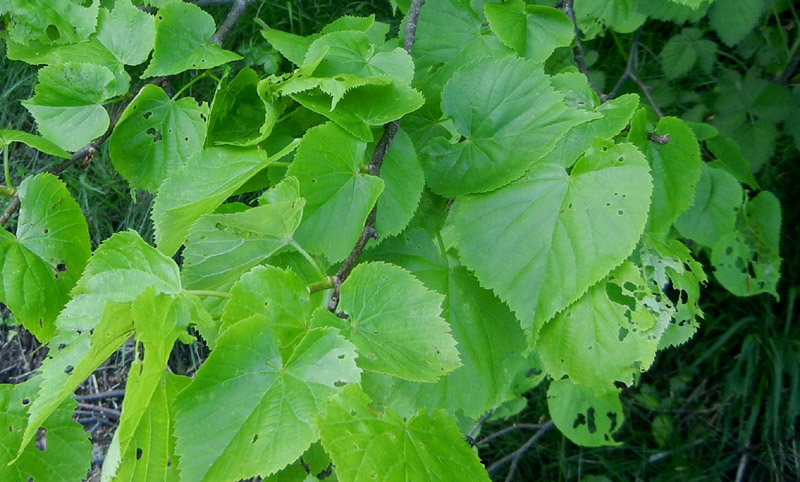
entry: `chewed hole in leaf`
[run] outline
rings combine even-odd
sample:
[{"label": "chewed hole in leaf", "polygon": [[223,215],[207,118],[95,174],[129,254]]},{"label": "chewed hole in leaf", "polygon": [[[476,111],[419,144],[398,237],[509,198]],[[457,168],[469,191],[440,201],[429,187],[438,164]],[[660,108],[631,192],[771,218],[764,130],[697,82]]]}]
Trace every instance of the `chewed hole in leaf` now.
[{"label": "chewed hole in leaf", "polygon": [[573,429],[577,428],[582,425],[586,425],[586,416],[582,413],[578,413],[573,423]]},{"label": "chewed hole in leaf", "polygon": [[153,137],[153,141],[154,143],[158,142],[162,140],[162,136],[160,132],[154,128],[151,127],[145,131],[145,133],[152,136]]},{"label": "chewed hole in leaf", "polygon": [[139,460],[140,460],[143,454],[143,452],[141,448],[137,448],[136,451],[136,459]]},{"label": "chewed hole in leaf", "polygon": [[259,437],[258,434],[254,434],[252,438],[251,443],[251,444],[255,444]]},{"label": "chewed hole in leaf", "polygon": [[28,398],[23,398],[22,401],[22,405],[28,405],[30,403],[30,399]]},{"label": "chewed hole in leaf", "polygon": [[335,381],[334,384],[335,387],[339,388],[343,387],[347,385],[347,383],[343,381]]},{"label": "chewed hole in leaf", "polygon": [[594,407],[590,407],[587,411],[587,426],[589,433],[595,433],[597,428],[596,426],[595,419],[594,415],[595,411]]},{"label": "chewed hole in leaf", "polygon": [[142,116],[145,120],[149,119],[152,115],[153,113],[150,111],[143,113]]},{"label": "chewed hole in leaf", "polygon": [[627,336],[629,332],[627,329],[620,327],[618,334],[618,338],[620,342],[624,341],[624,340]]},{"label": "chewed hole in leaf", "polygon": [[45,451],[47,447],[47,438],[46,436],[47,432],[47,428],[39,428],[37,432],[35,446],[39,451]]},{"label": "chewed hole in leaf", "polygon": [[74,367],[72,365],[68,365],[64,368],[64,372],[69,374],[70,373],[73,371]]},{"label": "chewed hole in leaf", "polygon": [[46,28],[45,32],[49,39],[53,41],[57,40],[61,37],[60,33],[58,29],[55,25],[50,25]]},{"label": "chewed hole in leaf", "polygon": [[618,304],[625,306],[631,310],[635,311],[636,307],[636,300],[632,297],[624,294],[621,287],[614,283],[606,283],[606,293],[610,300]]},{"label": "chewed hole in leaf", "polygon": [[606,415],[610,421],[610,425],[609,432],[614,432],[618,422],[617,421],[617,414],[614,412],[608,412]]}]

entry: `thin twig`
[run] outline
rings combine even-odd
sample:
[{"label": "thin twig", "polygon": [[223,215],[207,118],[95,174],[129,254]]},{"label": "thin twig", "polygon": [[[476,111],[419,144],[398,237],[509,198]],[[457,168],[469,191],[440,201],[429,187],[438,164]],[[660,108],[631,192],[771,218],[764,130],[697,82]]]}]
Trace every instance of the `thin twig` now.
[{"label": "thin twig", "polygon": [[122,389],[118,390],[114,390],[92,394],[76,396],[72,398],[79,402],[83,402],[113,398],[122,398],[125,394],[125,390]]},{"label": "thin twig", "polygon": [[484,445],[508,433],[516,430],[525,429],[542,429],[544,425],[538,424],[523,423],[517,424],[515,423],[484,438],[476,442],[475,445],[478,446]]},{"label": "thin twig", "polygon": [[121,415],[121,412],[117,410],[107,408],[79,402],[76,406],[80,409],[96,412],[108,415],[119,419]]},{"label": "thin twig", "polygon": [[580,72],[584,74],[586,77],[590,87],[598,96],[603,103],[607,100],[607,96],[593,84],[589,76],[589,71],[585,59],[583,46],[580,35],[580,30],[578,26],[574,11],[574,0],[565,0],[563,9],[566,14],[573,24],[573,29],[576,43],[573,52],[573,56]]},{"label": "thin twig", "polygon": [[506,463],[511,461],[512,463],[505,481],[510,481],[513,477],[515,471],[520,457],[535,444],[538,440],[542,438],[549,429],[553,427],[554,423],[552,420],[542,426],[542,428],[518,449],[512,453],[504,457],[487,468],[487,472],[491,473]]},{"label": "thin twig", "polygon": [[486,413],[477,421],[466,435],[468,437],[472,438],[486,421],[490,418],[493,413],[493,408]]},{"label": "thin twig", "polygon": [[776,82],[780,84],[787,84],[794,76],[800,63],[800,48],[795,48],[794,53],[784,69],[780,73],[776,78]]},{"label": "thin twig", "polygon": [[[378,232],[374,229],[377,216],[377,204],[373,208],[368,216],[361,234],[353,249],[333,278],[333,292],[327,307],[330,312],[335,313],[338,306],[341,286],[357,263],[369,239],[378,239]],[[379,176],[383,161],[399,128],[399,119],[385,125],[383,133],[374,150],[368,169],[369,175]],[[409,8],[408,16],[404,33],[403,47],[410,54],[414,46],[419,13],[426,0],[414,0]]]},{"label": "thin twig", "polygon": [[211,38],[209,42],[210,44],[214,44],[221,46],[224,39],[231,30],[238,22],[249,4],[253,2],[253,0],[235,0],[231,9],[223,22]]},{"label": "thin twig", "polygon": [[644,83],[638,76],[636,72],[636,66],[641,34],[641,29],[637,29],[629,53],[627,65],[625,70],[615,85],[611,92],[607,95],[607,99],[612,99],[617,97],[621,88],[628,79],[632,80],[641,89],[649,103],[659,118],[664,117],[663,113],[658,105],[655,101],[650,92],[651,88]]}]

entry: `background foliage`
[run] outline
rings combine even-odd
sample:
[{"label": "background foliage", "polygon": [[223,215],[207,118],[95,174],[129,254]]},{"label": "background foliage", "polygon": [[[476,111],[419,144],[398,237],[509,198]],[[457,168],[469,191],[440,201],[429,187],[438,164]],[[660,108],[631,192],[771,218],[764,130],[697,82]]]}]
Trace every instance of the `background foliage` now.
[{"label": "background foliage", "polygon": [[[621,104],[627,92],[638,94],[648,103],[651,113],[675,116],[687,121],[703,144],[702,157],[708,164],[698,181],[709,197],[694,199],[695,207],[678,220],[675,226],[704,264],[713,261],[716,237],[745,222],[740,232],[765,240],[777,257],[778,233],[764,234],[759,226],[748,225],[735,211],[746,191],[769,190],[782,202],[784,223],[780,244],[785,266],[777,289],[769,282],[778,276],[753,272],[765,285],[734,275],[721,287],[713,277],[701,300],[705,318],[695,338],[676,349],[661,352],[652,368],[621,396],[627,420],[617,437],[624,445],[593,450],[575,446],[547,424],[544,387],[524,393],[529,406],[509,420],[502,417],[517,410],[507,406],[473,434],[492,475],[591,481],[589,476],[672,480],[676,474],[688,478],[791,480],[799,475],[796,431],[799,365],[796,314],[797,206],[790,202],[796,180],[800,125],[797,114],[800,101],[797,73],[800,23],[792,1],[738,0],[649,2],[630,0],[614,3],[580,0],[557,3],[559,7],[572,7],[583,39],[577,65],[586,71],[598,92],[611,93]],[[85,240],[83,257],[114,233],[132,228],[145,239],[165,239],[148,220],[155,200],[146,190],[154,185],[150,174],[111,162],[115,150],[136,149],[135,143],[115,142],[114,135],[84,169],[61,176],[86,218],[91,239]],[[398,29],[399,18],[385,2],[314,2],[276,3],[264,1],[251,6],[253,15],[271,27],[300,35],[311,35],[342,14],[367,15],[374,13]],[[36,69],[3,57],[0,127],[36,133],[32,115],[48,92],[36,86]],[[244,57],[239,63],[263,74],[284,72],[289,66],[260,34],[260,25],[246,18],[229,37],[225,47]],[[9,319],[3,342],[3,381],[20,382],[37,363],[36,342]],[[62,147],[76,150],[101,133],[108,121],[97,108],[104,100],[126,91],[109,72],[105,92],[83,92],[79,104],[97,130],[85,139],[64,138]],[[572,48],[559,47],[543,53],[527,50],[548,41],[510,31],[500,38],[508,47],[534,58],[548,59],[549,72],[574,64]],[[9,179],[20,179],[51,166],[50,157],[13,143],[4,150],[14,156]],[[208,352],[201,344],[162,353],[178,373],[193,372]],[[176,130],[194,128],[180,119],[181,112],[160,113],[165,100],[154,95],[136,98],[157,122],[168,122]],[[185,73],[171,78],[167,87],[188,85],[186,93],[211,99],[217,82]],[[453,88],[442,93],[443,110],[457,120],[456,130],[467,136],[496,137],[495,131],[471,132],[466,119],[460,127],[457,99],[466,94]],[[450,197],[472,190],[469,178],[454,185],[436,184],[438,172],[422,163],[431,188]],[[47,67],[38,77],[45,86],[48,73],[59,86],[65,79],[105,74]],[[572,39],[571,27],[558,19],[542,20],[556,43]],[[365,402],[349,392],[332,410],[361,410]],[[513,69],[514,65],[475,65],[468,78]],[[219,142],[238,137],[233,126],[207,127]],[[130,346],[114,354],[108,366],[127,366],[133,353]],[[154,392],[167,401],[176,394],[180,381],[168,382]],[[313,247],[335,260],[348,255],[331,244]],[[262,205],[290,219],[296,207],[271,203]],[[466,294],[482,296],[465,271],[460,281]],[[118,236],[120,253],[138,248],[136,239]],[[752,294],[754,289],[778,294],[780,301],[766,295],[742,300],[730,294]],[[208,7],[218,26],[228,11],[224,5]],[[123,52],[112,60],[137,65],[137,52]],[[315,174],[304,172],[302,150],[292,172],[298,179]],[[481,266],[483,253],[464,254],[468,267]],[[220,53],[212,49],[205,55],[185,62],[215,62]],[[190,239],[212,230],[211,221],[206,229],[199,224],[187,231]],[[493,17],[487,12],[489,26],[509,21],[499,9]],[[343,296],[343,309],[352,315],[361,309]],[[158,75],[171,73],[134,67],[135,74]],[[241,75],[227,80],[231,87],[248,81]],[[58,147],[36,146],[42,151],[59,156]],[[745,244],[731,238],[728,247],[747,250]],[[297,232],[303,246],[317,237]],[[467,201],[455,207],[454,218],[470,206]],[[484,435],[510,430],[482,444]],[[467,240],[480,234],[457,228]],[[131,293],[145,301],[156,293]],[[433,141],[429,155],[436,159],[438,145]],[[188,422],[175,430],[190,432],[193,424]],[[15,99],[31,99],[24,110]],[[175,307],[176,327],[180,327],[180,308]],[[184,253],[185,265],[192,266],[191,253]],[[47,134],[46,122],[39,121],[39,132]],[[511,139],[501,150],[520,146]],[[764,259],[755,259],[752,270],[757,270]],[[154,298],[142,306],[159,307]],[[195,147],[184,146],[187,158]],[[237,200],[252,202],[245,193]],[[362,217],[351,229],[359,231]],[[100,418],[85,422],[88,429]],[[339,346],[348,354],[352,345]]]}]

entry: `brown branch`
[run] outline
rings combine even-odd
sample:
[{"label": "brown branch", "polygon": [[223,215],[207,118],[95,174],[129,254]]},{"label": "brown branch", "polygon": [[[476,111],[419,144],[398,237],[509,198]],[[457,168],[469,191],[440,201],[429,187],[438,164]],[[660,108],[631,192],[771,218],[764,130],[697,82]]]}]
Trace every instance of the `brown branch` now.
[{"label": "brown branch", "polygon": [[[368,216],[363,229],[355,246],[333,278],[333,292],[327,307],[330,312],[335,313],[338,306],[341,286],[357,263],[369,239],[378,239],[378,232],[374,229],[377,216],[377,204],[373,208]],[[399,128],[399,119],[384,125],[384,131],[373,152],[368,169],[369,175],[379,176],[383,161]],[[403,47],[410,55],[415,42],[418,19],[420,10],[426,0],[413,0],[409,8],[408,16],[405,29]]]},{"label": "brown branch", "polygon": [[124,397],[125,393],[124,388],[119,390],[114,390],[103,392],[91,394],[76,396],[72,398],[79,402],[83,402],[113,398],[120,398]]},{"label": "brown branch", "polygon": [[540,430],[535,434],[518,449],[512,453],[504,457],[487,468],[487,472],[490,473],[511,460],[511,466],[505,480],[508,481],[512,480],[518,464],[519,460],[524,453],[540,439],[544,436],[549,429],[553,427],[554,423],[552,420],[544,424]]},{"label": "brown branch", "polygon": [[[111,135],[125,109],[120,109],[111,122],[105,133],[74,153],[70,158],[45,171],[58,175],[76,163],[94,155],[98,149]],[[227,0],[226,3],[235,2],[225,20],[210,39],[209,43],[220,45],[229,32],[241,17],[247,6],[255,0]],[[0,217],[0,226],[5,226],[8,221],[21,207],[19,197],[15,194],[8,206]],[[159,77],[151,80],[148,84],[160,85],[169,77]],[[195,2],[199,4],[204,2]]]},{"label": "brown branch", "polygon": [[519,423],[520,424],[515,423],[496,432],[491,434],[480,440],[475,443],[475,446],[479,446],[484,445],[504,435],[513,431],[524,429],[541,430],[545,426],[541,424]]},{"label": "brown branch", "polygon": [[605,97],[608,99],[616,98],[621,88],[628,79],[632,80],[642,91],[653,109],[660,118],[664,116],[660,108],[653,98],[650,92],[650,88],[640,79],[636,73],[636,66],[641,34],[641,29],[637,29],[629,53],[627,65],[625,70],[610,93]]},{"label": "brown branch", "polygon": [[601,102],[605,102],[608,99],[606,95],[594,85],[589,76],[589,70],[585,60],[583,45],[582,43],[580,30],[578,26],[574,11],[574,0],[565,0],[563,9],[566,14],[573,24],[573,29],[576,43],[573,52],[573,57],[580,72],[584,74],[586,77],[590,87],[598,96]]},{"label": "brown branch", "polygon": [[238,22],[249,4],[253,2],[253,0],[235,0],[231,9],[223,22],[211,38],[209,42],[210,44],[214,44],[221,46],[223,41],[230,31]]}]

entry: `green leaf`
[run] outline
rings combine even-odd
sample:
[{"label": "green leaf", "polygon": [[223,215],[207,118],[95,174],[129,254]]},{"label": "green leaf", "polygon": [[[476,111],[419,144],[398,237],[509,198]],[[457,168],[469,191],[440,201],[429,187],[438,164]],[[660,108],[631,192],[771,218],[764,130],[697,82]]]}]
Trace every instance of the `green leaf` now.
[{"label": "green leaf", "polygon": [[[179,170],[165,180],[160,187],[153,207],[152,216],[155,226],[155,239],[159,250],[170,255],[174,254],[183,243],[192,224],[203,215],[212,212],[249,179],[275,160],[280,158],[293,150],[297,143],[292,143],[286,148],[271,156],[264,151],[251,148],[214,148],[201,150],[191,157],[183,168]],[[191,191],[185,186],[192,186]]]},{"label": "green leaf", "polygon": [[264,140],[271,132],[282,111],[282,107],[278,106],[275,102],[269,101],[261,96],[258,89],[259,79],[257,73],[249,68],[245,68],[228,84],[224,79],[218,87],[213,100],[209,120],[209,144],[224,145],[248,146],[257,144]]},{"label": "green leaf", "polygon": [[385,184],[385,188],[377,203],[378,211],[376,222],[376,230],[381,239],[399,234],[412,218],[417,208],[424,186],[424,174],[418,161],[414,147],[409,137],[404,130],[400,129],[396,134],[383,162],[380,175]]},{"label": "green leaf", "polygon": [[380,262],[357,265],[341,287],[340,309],[349,316],[346,321],[322,310],[315,317],[315,322],[337,327],[357,347],[359,354],[359,366],[364,369],[392,375],[414,381],[434,381],[452,371],[460,365],[456,343],[450,333],[450,327],[440,316],[443,296],[427,289],[419,280],[400,267]]},{"label": "green leaf", "polygon": [[626,262],[609,275],[605,280],[595,285],[581,298],[542,327],[535,348],[539,354],[549,375],[557,380],[566,374],[574,383],[592,390],[595,395],[618,392],[616,382],[632,387],[635,375],[646,370],[653,363],[659,340],[666,327],[666,323],[658,324],[649,309],[655,298],[648,290],[637,269],[632,263]]},{"label": "green leaf", "polygon": [[482,19],[470,8],[469,0],[443,0],[434,2],[427,2],[421,9],[416,35],[417,39],[414,46],[413,53],[414,62],[419,73],[429,74],[434,70],[441,68],[459,56],[463,49],[473,41],[481,37]]},{"label": "green leaf", "polygon": [[86,1],[80,0],[3,0],[0,4],[0,13],[9,13],[7,26],[11,39],[15,42],[24,44],[33,41],[49,44],[62,44],[77,43],[85,40],[94,32],[97,21],[99,1],[93,0],[88,6]]},{"label": "green leaf", "polygon": [[[641,260],[642,272],[653,293],[660,294],[659,304],[666,305],[671,314],[669,324],[659,342],[659,348],[681,345],[690,339],[699,327],[697,318],[703,318],[703,313],[699,306],[700,285],[706,283],[707,279],[702,265],[693,259],[688,248],[678,240],[660,240],[645,236],[638,254]],[[672,292],[672,297],[668,296]]]},{"label": "green leaf", "polygon": [[300,36],[290,33],[271,28],[261,30],[262,36],[282,55],[296,65],[299,66],[303,65],[306,53],[311,43],[319,36],[314,35],[307,37]]},{"label": "green leaf", "polygon": [[59,147],[50,141],[42,137],[36,136],[26,132],[14,130],[0,130],[0,147],[8,148],[13,142],[19,142],[49,155],[66,159],[70,158],[70,154]]},{"label": "green leaf", "polygon": [[58,178],[50,174],[40,174],[26,179],[19,188],[21,207],[16,236],[5,230],[0,231],[0,300],[8,306],[17,321],[22,324],[42,342],[50,339],[56,334],[55,318],[70,298],[69,294],[84,268],[91,253],[91,249],[87,223],[78,205]]},{"label": "green leaf", "polygon": [[598,396],[589,389],[576,384],[568,379],[562,379],[552,382],[549,388],[547,401],[550,414],[555,424],[563,434],[573,442],[579,445],[593,447],[599,446],[618,445],[611,436],[618,431],[624,421],[624,415],[618,394],[613,392]]},{"label": "green leaf", "polygon": [[[420,279],[427,288],[445,295],[443,317],[449,323],[452,334],[458,345],[462,366],[442,378],[435,384],[394,380],[394,389],[386,402],[399,411],[402,403],[409,405],[412,414],[421,407],[431,411],[442,407],[452,415],[462,414],[468,417],[478,418],[492,408],[514,397],[513,382],[516,374],[528,368],[523,352],[527,349],[524,333],[512,312],[491,291],[481,288],[475,278],[452,257],[444,254],[435,239],[424,228],[410,228],[399,236],[385,241],[375,249],[364,254],[363,259],[381,259],[401,266]],[[479,385],[474,380],[484,380]]]},{"label": "green leaf", "polygon": [[182,479],[199,481],[233,481],[258,475],[265,476],[275,472],[297,459],[318,437],[314,419],[320,411],[322,402],[334,395],[344,385],[358,382],[360,372],[354,361],[356,354],[353,346],[338,335],[334,329],[316,329],[308,331],[293,351],[283,357],[272,337],[272,328],[259,317],[248,317],[228,327],[219,338],[216,348],[198,371],[192,383],[177,396],[176,407],[178,414],[175,431]]},{"label": "green leaf", "polygon": [[323,446],[331,456],[340,479],[355,482],[381,480],[388,482],[457,480],[462,481],[489,481],[488,475],[477,456],[467,444],[454,422],[441,411],[430,414],[422,412],[406,421],[389,409],[383,409],[371,406],[371,400],[356,386],[350,386],[325,404],[325,414],[319,421],[319,428]]},{"label": "green leaf", "polygon": [[282,248],[293,243],[292,235],[299,225],[305,201],[301,198],[293,201],[266,205],[249,209],[240,213],[203,215],[190,229],[183,256],[182,280],[186,289],[207,290],[226,289],[244,273]]},{"label": "green leaf", "polygon": [[208,43],[215,31],[214,18],[196,5],[180,2],[168,4],[160,9],[156,17],[156,30],[155,45],[152,60],[143,74],[142,78],[172,75],[191,69],[209,69],[233,61],[241,59],[239,55],[223,49],[217,45]]},{"label": "green leaf", "polygon": [[[155,294],[154,288],[148,288],[137,299],[130,310],[136,335],[134,340],[136,344],[136,352],[127,378],[121,416],[103,467],[103,479],[111,480],[118,468],[123,471],[122,481],[126,478],[133,479],[137,471],[140,478],[147,476],[144,480],[166,479],[169,472],[176,476],[176,469],[170,467],[170,417],[166,403],[165,368],[174,344],[180,334],[184,333],[190,322],[190,310],[181,299],[164,294]],[[164,418],[153,419],[158,414]]]},{"label": "green leaf", "polygon": [[706,140],[706,146],[712,154],[716,157],[716,160],[709,165],[723,170],[733,175],[737,181],[748,185],[753,188],[758,189],[758,184],[752,173],[750,163],[742,154],[738,144],[732,139],[724,135],[720,134]]},{"label": "green leaf", "polygon": [[780,267],[779,242],[781,226],[781,213],[780,204],[773,194],[764,191],[745,204],[742,226],[719,239],[712,249],[711,261],[716,279],[729,291],[738,296],[749,296],[762,293],[769,293],[779,299],[776,288],[780,275]]},{"label": "green leaf", "polygon": [[102,104],[111,94],[109,88],[114,81],[113,73],[103,66],[91,64],[66,63],[42,68],[39,72],[39,82],[36,87],[34,97],[21,103],[31,112],[36,121],[42,135],[67,151],[76,151],[104,133],[108,127],[110,122],[108,114]]},{"label": "green leaf", "polygon": [[736,225],[737,214],[741,207],[744,193],[740,185],[732,175],[725,171],[702,164],[701,176],[696,189],[693,205],[676,221],[675,226],[681,235],[708,247],[713,247],[721,237],[733,231]]},{"label": "green leaf", "polygon": [[459,256],[466,267],[473,270],[482,286],[493,289],[511,308],[523,323],[523,328],[535,336],[544,322],[579,298],[592,285],[601,279],[631,254],[643,230],[648,211],[652,185],[646,160],[632,145],[622,144],[599,147],[578,162],[569,175],[560,165],[538,163],[521,179],[493,193],[466,196],[457,200],[450,211]]},{"label": "green leaf", "polygon": [[765,7],[765,0],[716,0],[710,9],[708,15],[710,24],[726,45],[732,46],[738,43],[758,24],[761,14]]},{"label": "green leaf", "polygon": [[716,59],[717,45],[713,41],[702,39],[702,32],[695,28],[684,28],[679,34],[672,37],[665,43],[660,55],[661,66],[667,79],[675,79],[687,75],[698,63],[708,74],[713,66]]},{"label": "green leaf", "polygon": [[332,263],[346,258],[360,235],[367,217],[383,189],[384,185],[382,180],[361,171],[366,145],[332,122],[308,130],[301,142],[294,160],[288,170],[286,175],[296,177],[299,182],[301,194],[307,202],[303,215],[303,220],[295,235],[298,242],[309,251],[322,253]]},{"label": "green leaf", "polygon": [[129,451],[122,458],[122,464],[114,471],[110,469],[119,462],[117,437],[113,440],[103,463],[102,481],[112,480],[121,481],[161,480],[167,482],[178,482],[179,476],[177,458],[174,452],[175,439],[173,435],[175,416],[173,407],[176,396],[190,382],[189,378],[164,372],[141,415],[141,421],[129,444]]},{"label": "green leaf", "polygon": [[330,119],[354,136],[363,141],[370,142],[373,138],[370,128],[374,126],[382,126],[420,108],[424,102],[424,98],[420,92],[404,84],[393,83],[386,85],[365,85],[351,90],[343,96],[342,100],[334,105],[329,94],[304,92],[291,95],[292,98],[308,109]]},{"label": "green leaf", "polygon": [[231,298],[226,304],[222,316],[221,332],[243,319],[258,318],[264,325],[272,327],[272,335],[279,350],[283,355],[288,356],[310,329],[311,316],[319,304],[309,293],[305,283],[291,270],[283,270],[270,266],[258,266],[244,274],[231,290]]},{"label": "green leaf", "polygon": [[309,63],[321,55],[323,57],[312,73],[317,77],[334,77],[341,74],[349,74],[361,77],[391,77],[394,81],[404,84],[410,84],[414,74],[414,65],[410,56],[404,49],[399,47],[387,52],[378,50],[371,43],[367,33],[349,30],[331,33],[321,36],[312,43],[305,55],[305,64]]},{"label": "green leaf", "polygon": [[164,180],[185,165],[190,157],[201,150],[206,136],[206,121],[209,111],[207,104],[198,105],[192,98],[173,100],[160,87],[146,84],[124,111],[109,140],[109,153],[115,168],[133,187],[155,192]]},{"label": "green leaf", "polygon": [[500,3],[485,3],[484,10],[486,17],[492,30],[506,46],[513,49],[519,56],[538,63],[547,60],[556,48],[570,45],[574,37],[573,25],[567,15],[558,9],[536,5],[526,6],[522,0]]},{"label": "green leaf", "polygon": [[29,440],[23,448],[22,452],[13,464],[6,465],[16,458],[16,450],[22,442],[23,431],[27,425],[27,406],[35,396],[37,380],[33,379],[17,385],[0,384],[0,426],[4,428],[0,432],[0,480],[9,481],[44,480],[84,480],[91,465],[91,444],[88,439],[88,435],[81,425],[72,420],[76,402],[66,399],[41,425],[43,432],[34,440]]},{"label": "green leaf", "polygon": [[[692,201],[701,172],[701,163],[699,146],[693,132],[682,120],[672,117],[663,117],[655,128],[655,134],[665,139],[666,143],[657,142],[644,135],[644,131],[633,127],[629,134],[628,139],[640,148],[651,165],[654,185],[652,207],[648,223],[648,232],[665,234],[681,214],[692,205]],[[644,115],[634,117],[634,125],[645,121]]]},{"label": "green leaf", "polygon": [[658,2],[647,1],[639,2],[636,9],[642,14],[646,14],[648,18],[660,20],[666,22],[674,22],[675,24],[696,23],[705,17],[710,4],[713,0],[701,0],[696,10],[685,4],[688,2],[692,2],[696,0],[678,0],[679,4],[674,0]]},{"label": "green leaf", "polygon": [[575,0],[574,5],[575,16],[579,27],[584,33],[588,39],[602,33],[607,27],[617,32],[624,33],[633,32],[645,22],[646,16],[638,11],[639,0],[618,0],[611,2],[604,0]]},{"label": "green leaf", "polygon": [[517,58],[507,57],[499,60],[484,58],[463,67],[446,85],[443,93],[442,111],[452,117],[456,130],[461,137],[456,139],[434,138],[423,152],[421,158],[428,185],[434,192],[449,197],[469,193],[490,191],[506,184],[521,176],[531,165],[542,158],[571,127],[591,118],[589,114],[564,106],[562,95],[553,90],[539,65]]},{"label": "green leaf", "polygon": [[138,65],[144,62],[153,48],[155,37],[155,20],[153,16],[132,5],[130,0],[116,0],[112,11],[101,8],[99,14],[96,36],[100,43],[105,46],[118,62],[125,65]]}]

